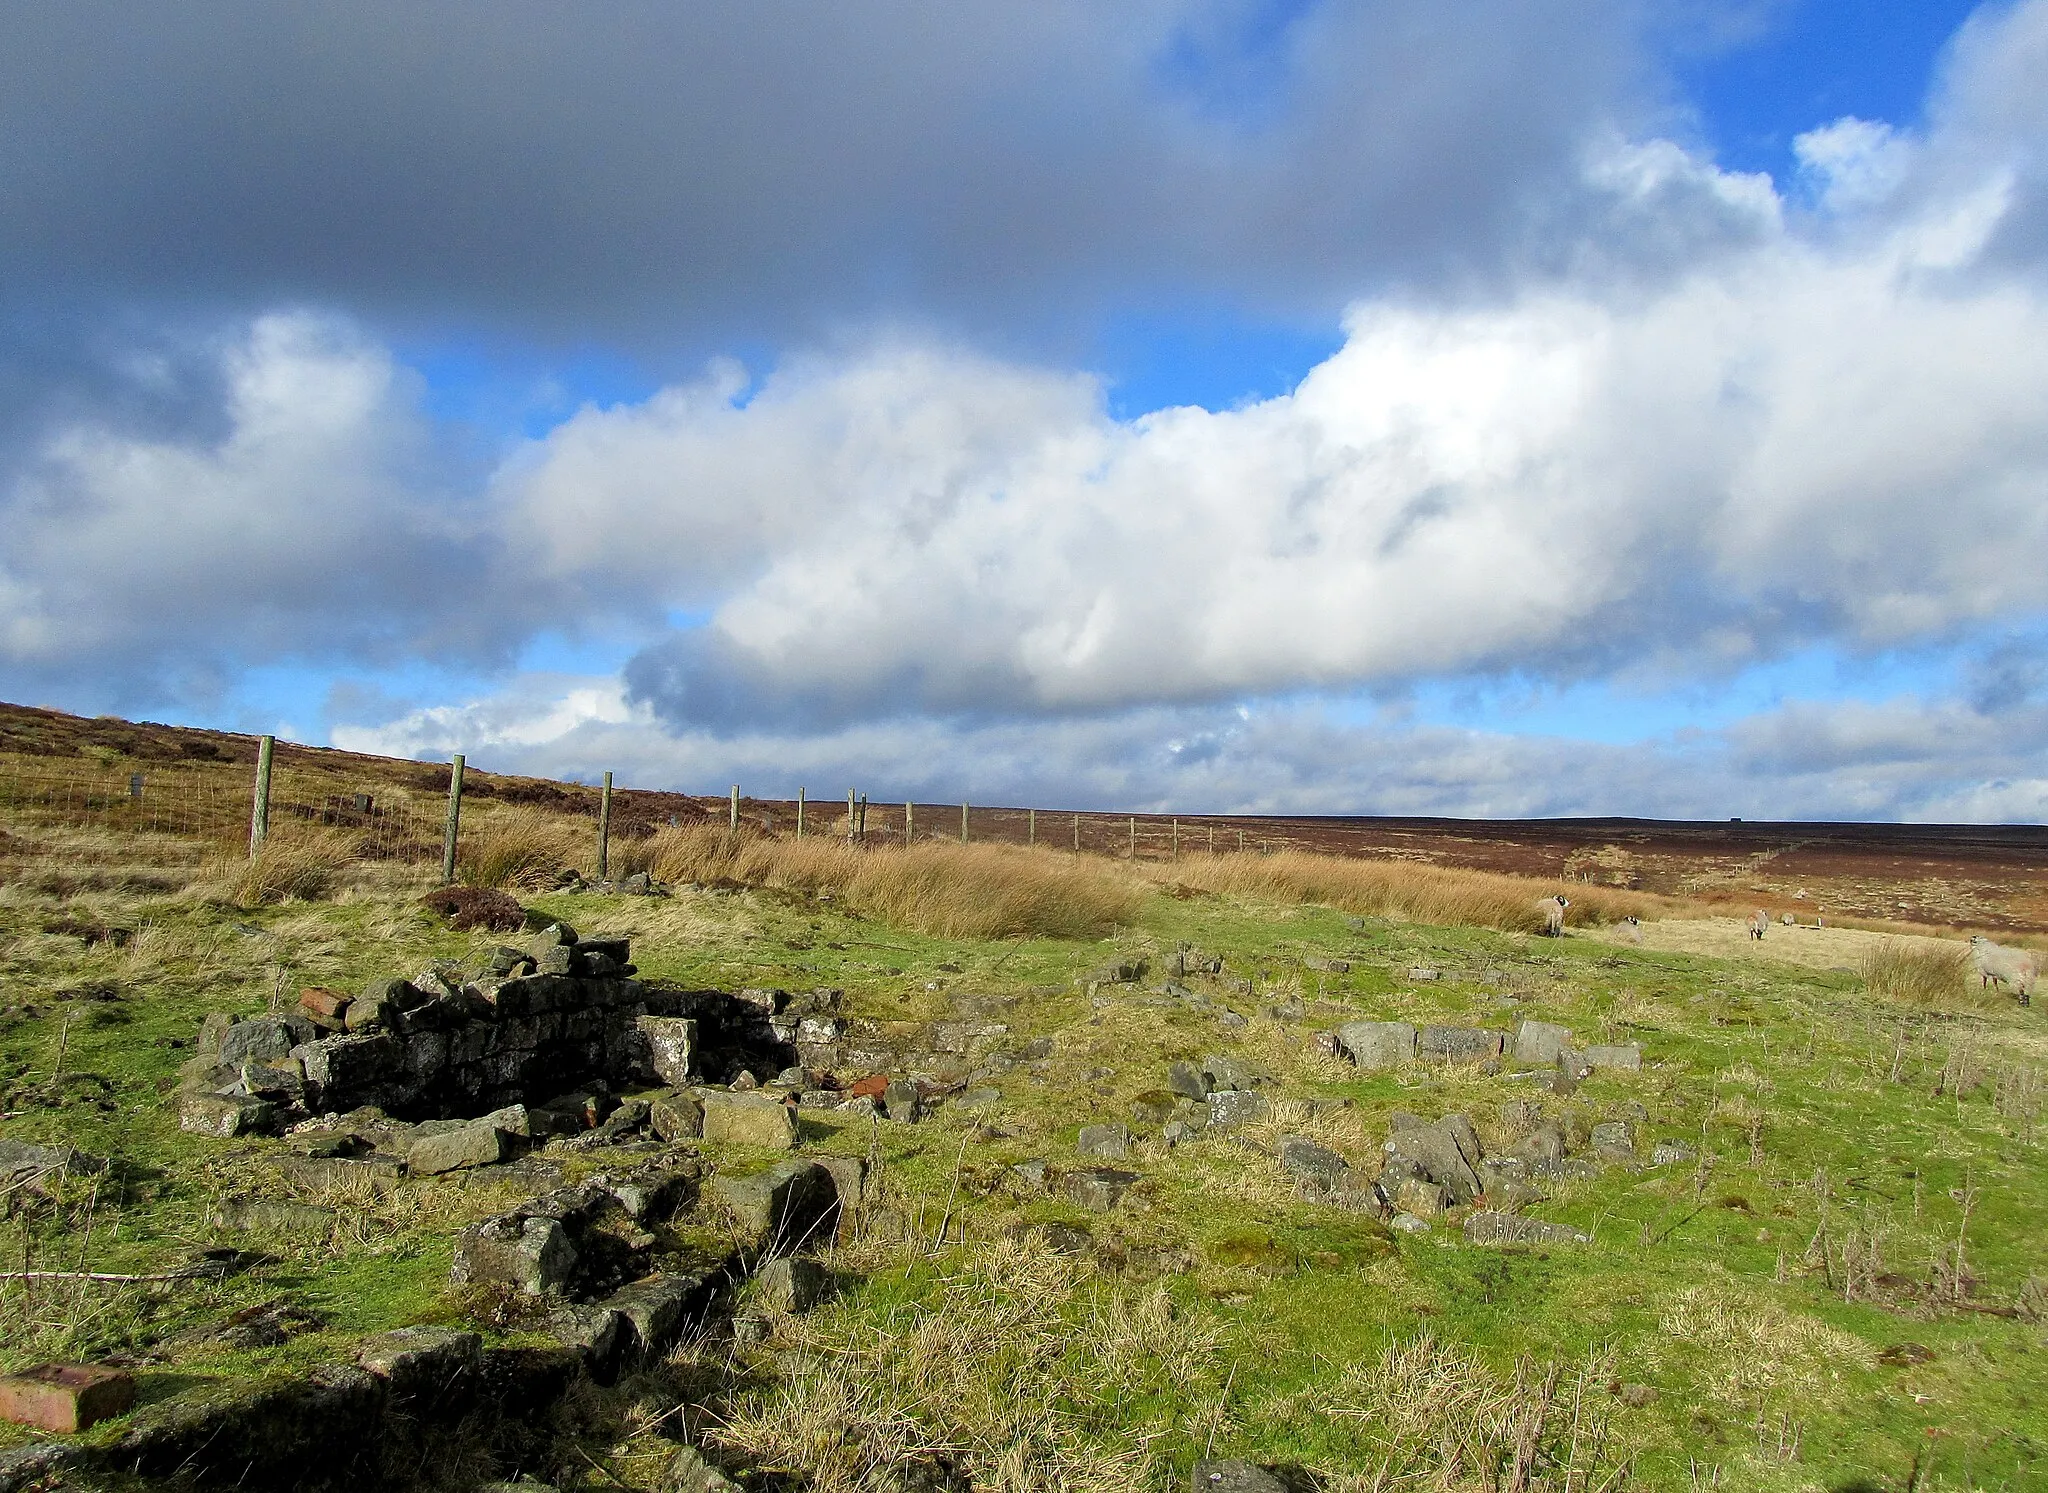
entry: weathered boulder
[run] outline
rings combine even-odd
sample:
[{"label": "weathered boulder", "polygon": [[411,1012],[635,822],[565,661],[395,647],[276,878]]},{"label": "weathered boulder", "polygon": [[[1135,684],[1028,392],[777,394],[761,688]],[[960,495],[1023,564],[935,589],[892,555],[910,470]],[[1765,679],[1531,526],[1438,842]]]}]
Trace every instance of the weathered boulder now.
[{"label": "weathered boulder", "polygon": [[1107,1160],[1121,1159],[1129,1153],[1132,1133],[1120,1121],[1084,1126],[1080,1130],[1076,1141],[1077,1150],[1084,1156]]},{"label": "weathered boulder", "polygon": [[1637,1160],[1635,1127],[1630,1121],[1615,1120],[1593,1125],[1591,1135],[1592,1146],[1596,1155],[1602,1159],[1631,1165]]},{"label": "weathered boulder", "polygon": [[1513,1040],[1512,1054],[1517,1063],[1541,1066],[1554,1065],[1573,1044],[1573,1036],[1569,1028],[1552,1023],[1525,1019],[1517,1023]]},{"label": "weathered boulder", "polygon": [[1205,1101],[1212,1085],[1199,1067],[1189,1062],[1177,1061],[1169,1065],[1167,1072],[1167,1085],[1174,1093],[1198,1102]]},{"label": "weathered boulder", "polygon": [[881,1108],[886,1117],[898,1123],[914,1124],[922,1118],[923,1108],[922,1096],[914,1084],[898,1079],[887,1084],[881,1097]]},{"label": "weathered boulder", "polygon": [[1471,1203],[1482,1190],[1476,1168],[1483,1155],[1468,1120],[1456,1114],[1431,1125],[1396,1129],[1382,1147],[1390,1167],[1383,1167],[1383,1176],[1417,1175],[1443,1186],[1457,1204]]},{"label": "weathered boulder", "polygon": [[419,1127],[404,1141],[402,1153],[413,1172],[426,1175],[437,1175],[478,1166],[497,1164],[511,1155],[508,1135],[487,1119],[465,1123],[433,1122]]},{"label": "weathered boulder", "polygon": [[1418,1049],[1418,1032],[1412,1024],[1401,1022],[1358,1021],[1345,1024],[1337,1029],[1336,1038],[1341,1049],[1360,1069],[1381,1070],[1414,1062]]},{"label": "weathered boulder", "polygon": [[1628,1071],[1639,1071],[1643,1063],[1639,1044],[1596,1044],[1578,1050],[1575,1057],[1584,1068],[1595,1070],[1608,1069]]},{"label": "weathered boulder", "polygon": [[1301,1136],[1282,1137],[1278,1150],[1278,1158],[1282,1169],[1324,1191],[1333,1190],[1350,1169],[1348,1161],[1339,1153]]},{"label": "weathered boulder", "polygon": [[743,1145],[787,1150],[796,1146],[798,1135],[794,1112],[776,1096],[758,1092],[733,1093],[714,1089],[697,1089],[691,1095],[702,1105],[702,1138],[708,1142]]},{"label": "weathered boulder", "polygon": [[1137,1174],[1111,1168],[1092,1168],[1066,1174],[1061,1181],[1062,1190],[1069,1199],[1080,1206],[1094,1212],[1107,1212],[1114,1209],[1131,1186],[1141,1179]]},{"label": "weathered boulder", "polygon": [[1271,1107],[1265,1095],[1255,1090],[1214,1090],[1207,1098],[1208,1124],[1219,1129],[1227,1129],[1262,1121],[1268,1117]]},{"label": "weathered boulder", "polygon": [[1240,1460],[1201,1460],[1194,1465],[1191,1480],[1192,1493],[1289,1493],[1289,1484],[1276,1474],[1257,1464]]},{"label": "weathered boulder", "polygon": [[269,1134],[277,1128],[278,1116],[276,1103],[251,1095],[231,1095],[189,1088],[178,1095],[179,1129],[188,1132],[222,1138],[251,1134]]},{"label": "weathered boulder", "polygon": [[1265,1073],[1250,1062],[1226,1055],[1212,1054],[1204,1057],[1200,1065],[1202,1076],[1207,1080],[1210,1091],[1223,1090],[1249,1090],[1257,1087],[1266,1081]]}]

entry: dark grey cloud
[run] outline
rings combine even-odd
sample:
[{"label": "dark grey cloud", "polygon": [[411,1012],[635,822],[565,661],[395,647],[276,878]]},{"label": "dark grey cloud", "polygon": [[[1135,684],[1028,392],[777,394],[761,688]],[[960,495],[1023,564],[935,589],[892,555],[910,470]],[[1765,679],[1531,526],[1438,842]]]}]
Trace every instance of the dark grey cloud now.
[{"label": "dark grey cloud", "polygon": [[1385,277],[1493,264],[1532,200],[1571,188],[1580,145],[1645,92],[1634,5],[1612,0],[1558,8],[1500,0],[1455,8],[1408,0],[1272,7],[1243,0],[848,5],[456,0],[410,5],[334,0],[204,0],[177,6],[16,2],[6,5],[0,61],[0,284],[13,299],[87,306],[128,299],[178,306],[314,301],[378,319],[494,327],[545,338],[762,339],[874,313],[930,316],[999,333],[1092,311],[1103,297],[1185,290],[1328,310]]}]

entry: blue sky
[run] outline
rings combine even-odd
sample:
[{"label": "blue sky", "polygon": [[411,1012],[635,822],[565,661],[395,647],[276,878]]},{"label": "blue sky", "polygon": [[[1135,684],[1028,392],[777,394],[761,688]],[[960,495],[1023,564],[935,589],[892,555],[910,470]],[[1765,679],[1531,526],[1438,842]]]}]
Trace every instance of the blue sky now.
[{"label": "blue sky", "polygon": [[625,5],[588,27],[535,0],[423,5],[401,18],[320,2],[289,13],[216,0],[113,31],[94,5],[30,6],[1,68],[0,385],[0,692],[11,698],[558,774],[714,790],[735,775],[1095,807],[1490,813],[2036,819],[2048,812],[2048,372],[2048,191],[2043,188],[2048,1],[1987,5],[1789,0],[1444,9],[1409,0],[1170,0],[1126,9],[885,6],[855,25],[836,8]]}]

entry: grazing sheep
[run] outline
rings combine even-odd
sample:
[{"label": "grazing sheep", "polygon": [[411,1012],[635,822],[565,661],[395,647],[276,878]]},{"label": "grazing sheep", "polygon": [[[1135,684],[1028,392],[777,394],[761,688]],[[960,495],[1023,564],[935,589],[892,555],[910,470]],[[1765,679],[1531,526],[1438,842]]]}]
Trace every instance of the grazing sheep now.
[{"label": "grazing sheep", "polygon": [[1639,916],[1631,915],[1625,915],[1620,921],[1623,937],[1633,944],[1641,945],[1642,941],[1642,936]]},{"label": "grazing sheep", "polygon": [[1790,913],[1782,914],[1781,921],[1784,926],[1796,926],[1796,919],[1794,915]]},{"label": "grazing sheep", "polygon": [[1770,918],[1767,911],[1759,909],[1751,920],[1749,928],[1750,935],[1753,940],[1762,941],[1770,925]]},{"label": "grazing sheep", "polygon": [[1995,981],[2002,986],[2009,984],[2017,995],[2021,1005],[2030,1005],[2030,986],[2037,973],[2036,956],[2030,951],[1999,945],[1979,934],[1970,938],[1972,965],[1980,977],[1980,988],[1986,988]]},{"label": "grazing sheep", "polygon": [[1560,893],[1539,899],[1536,906],[1544,921],[1543,931],[1547,936],[1562,937],[1564,928],[1565,911],[1570,905],[1569,899]]}]

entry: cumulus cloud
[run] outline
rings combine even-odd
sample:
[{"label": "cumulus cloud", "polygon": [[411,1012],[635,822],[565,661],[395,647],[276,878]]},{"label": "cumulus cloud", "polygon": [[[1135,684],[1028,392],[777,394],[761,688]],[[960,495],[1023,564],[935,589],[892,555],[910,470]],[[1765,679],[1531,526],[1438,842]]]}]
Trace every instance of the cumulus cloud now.
[{"label": "cumulus cloud", "polygon": [[[719,377],[638,407],[586,412],[528,452],[500,481],[502,499],[530,525],[579,534],[554,547],[560,585],[646,587],[674,607],[716,600],[710,623],[648,648],[627,671],[637,696],[676,723],[742,730],[750,722],[1108,710],[1500,670],[1565,680],[1633,668],[1720,672],[1821,640],[1874,649],[2015,623],[2048,603],[2048,288],[1982,261],[2013,201],[2007,150],[1988,147],[1964,175],[1948,135],[1908,144],[1845,121],[1806,141],[1803,155],[1829,178],[1820,222],[1790,218],[1767,182],[1727,174],[1666,142],[1612,147],[1588,168],[1618,215],[1660,220],[1696,266],[1652,284],[1565,273],[1476,307],[1381,299],[1352,307],[1344,346],[1289,394],[1233,410],[1171,409],[1119,423],[1088,381],[913,341],[781,369],[742,401]],[[2022,46],[2040,4],[2011,18]]]},{"label": "cumulus cloud", "polygon": [[505,602],[493,603],[491,627],[478,631],[474,606],[499,541],[449,497],[448,472],[407,390],[412,377],[383,349],[329,319],[283,313],[262,318],[217,354],[220,398],[216,428],[160,433],[90,420],[63,423],[31,452],[0,493],[0,674],[14,690],[89,676],[103,693],[140,698],[203,695],[238,665],[305,657],[394,659],[435,651],[503,657]]}]

